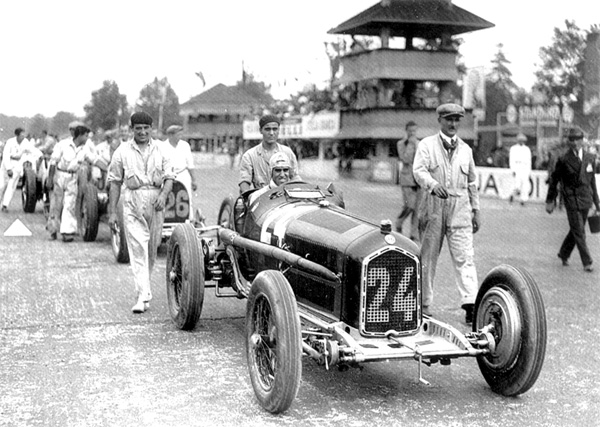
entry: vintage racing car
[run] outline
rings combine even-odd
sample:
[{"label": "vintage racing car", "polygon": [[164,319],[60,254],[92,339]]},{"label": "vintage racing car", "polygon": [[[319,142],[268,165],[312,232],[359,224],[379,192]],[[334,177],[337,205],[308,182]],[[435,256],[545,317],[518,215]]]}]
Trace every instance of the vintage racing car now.
[{"label": "vintage racing car", "polygon": [[304,355],[329,369],[335,365],[341,370],[370,362],[397,360],[417,360],[419,380],[426,383],[421,374],[421,364],[441,363],[448,366],[455,357],[474,357],[492,390],[504,396],[519,395],[534,386],[543,364],[546,345],[546,318],[541,294],[533,278],[524,270],[507,265],[498,266],[488,273],[480,287],[476,300],[472,332],[463,333],[454,327],[423,314],[421,308],[421,266],[419,246],[393,230],[389,219],[376,224],[341,208],[342,203],[335,190],[306,183],[288,183],[267,191],[249,205],[247,195],[224,199],[220,209],[216,226],[197,228],[187,223],[176,227],[168,244],[166,278],[169,312],[179,329],[193,329],[201,314],[205,288],[214,287],[216,296],[247,298],[245,337],[247,361],[252,385],[258,400],[264,409],[273,413],[285,411],[292,403],[299,387]]}]

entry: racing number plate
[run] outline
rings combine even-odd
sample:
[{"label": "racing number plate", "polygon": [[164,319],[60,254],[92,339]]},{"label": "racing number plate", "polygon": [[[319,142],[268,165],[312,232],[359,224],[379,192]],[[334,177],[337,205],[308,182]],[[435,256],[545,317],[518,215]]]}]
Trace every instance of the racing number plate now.
[{"label": "racing number plate", "polygon": [[190,202],[188,193],[185,187],[181,182],[174,180],[172,190],[167,199],[165,209],[165,215],[164,220],[165,222],[174,223],[184,222],[189,218],[190,210]]}]

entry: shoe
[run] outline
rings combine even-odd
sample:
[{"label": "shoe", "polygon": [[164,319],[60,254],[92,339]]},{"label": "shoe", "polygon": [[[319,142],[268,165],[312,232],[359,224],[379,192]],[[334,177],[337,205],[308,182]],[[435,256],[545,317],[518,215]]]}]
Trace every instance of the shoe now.
[{"label": "shoe", "polygon": [[429,307],[424,305],[423,307],[422,305],[422,314],[431,317],[432,315],[432,313]]},{"label": "shoe", "polygon": [[54,232],[50,234],[50,240],[57,240],[57,232]]},{"label": "shoe", "polygon": [[464,304],[460,307],[465,311],[465,322],[467,325],[471,325],[473,321],[473,318],[474,304]]},{"label": "shoe", "polygon": [[144,313],[144,312],[146,308],[146,303],[140,300],[138,300],[138,301],[132,308],[132,312],[135,313]]},{"label": "shoe", "polygon": [[593,268],[591,264],[590,264],[586,266],[584,266],[584,271],[587,272],[593,272]]},{"label": "shoe", "polygon": [[563,266],[568,266],[569,264],[568,260],[567,258],[563,258],[560,254],[556,255],[560,258]]},{"label": "shoe", "polygon": [[62,237],[63,242],[72,242],[74,240],[74,236],[71,234],[63,234]]}]

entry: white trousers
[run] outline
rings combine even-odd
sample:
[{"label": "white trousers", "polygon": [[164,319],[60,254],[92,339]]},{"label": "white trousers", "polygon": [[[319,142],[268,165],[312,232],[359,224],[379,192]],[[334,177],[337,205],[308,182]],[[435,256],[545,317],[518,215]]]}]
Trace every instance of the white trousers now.
[{"label": "white trousers", "polygon": [[159,188],[141,188],[136,190],[123,189],[123,195],[124,217],[126,237],[130,259],[130,263],[134,276],[134,281],[137,298],[147,302],[152,299],[151,286],[151,275],[156,259],[158,246],[160,245],[164,218],[164,210],[156,211],[153,205],[160,192]]},{"label": "white trousers", "polygon": [[2,201],[2,206],[8,207],[13,197],[17,187],[20,178],[22,174],[22,169],[18,168],[13,169],[13,176],[11,177],[8,176],[8,171],[3,163],[0,168],[0,198]]},{"label": "white trousers", "polygon": [[433,300],[433,288],[437,264],[444,238],[448,240],[448,245],[453,264],[456,285],[459,293],[461,304],[471,304],[475,302],[478,289],[478,283],[477,274],[474,262],[474,253],[472,227],[447,227],[444,223],[443,218],[439,216],[428,221],[422,236],[421,258],[423,275],[422,286],[422,300],[424,306],[430,306]]},{"label": "white trousers", "polygon": [[529,184],[529,177],[530,173],[526,171],[524,172],[519,171],[515,173],[513,194],[515,195],[520,194],[520,201],[527,202],[529,198],[530,185]]},{"label": "white trousers", "polygon": [[53,189],[51,197],[50,211],[47,226],[47,230],[51,233],[59,232],[62,234],[74,234],[78,232],[78,227],[76,209],[78,186],[77,174],[72,174],[62,171],[56,170]]}]

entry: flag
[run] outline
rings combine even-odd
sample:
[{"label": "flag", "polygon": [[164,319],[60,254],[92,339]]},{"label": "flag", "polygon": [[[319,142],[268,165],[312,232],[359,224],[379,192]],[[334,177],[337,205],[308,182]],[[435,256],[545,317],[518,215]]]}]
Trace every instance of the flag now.
[{"label": "flag", "polygon": [[200,79],[202,81],[203,87],[206,85],[204,77],[202,72],[200,71],[195,73]]}]

